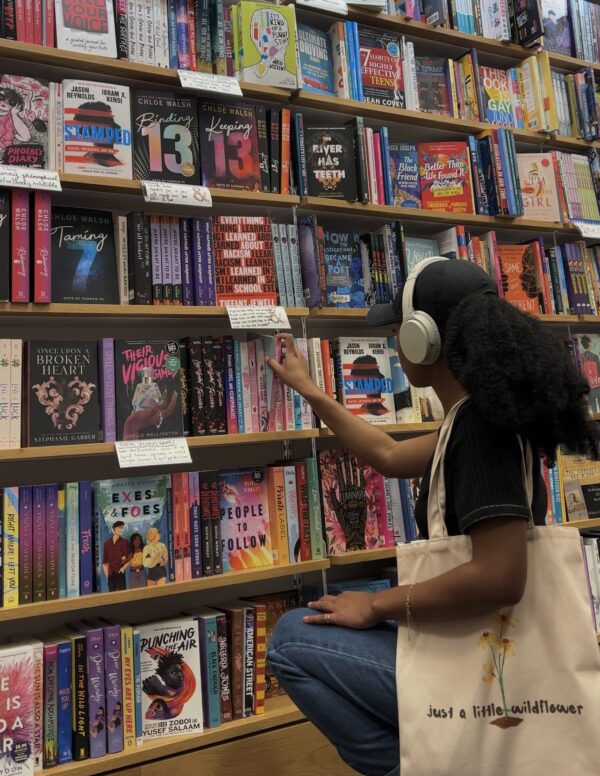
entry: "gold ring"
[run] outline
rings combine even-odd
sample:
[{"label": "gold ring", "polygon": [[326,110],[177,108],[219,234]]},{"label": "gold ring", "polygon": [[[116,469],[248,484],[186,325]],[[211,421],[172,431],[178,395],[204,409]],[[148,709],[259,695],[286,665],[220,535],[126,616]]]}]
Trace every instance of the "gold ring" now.
[{"label": "gold ring", "polygon": [[325,613],[324,618],[324,620],[326,624],[330,624],[331,613]]}]

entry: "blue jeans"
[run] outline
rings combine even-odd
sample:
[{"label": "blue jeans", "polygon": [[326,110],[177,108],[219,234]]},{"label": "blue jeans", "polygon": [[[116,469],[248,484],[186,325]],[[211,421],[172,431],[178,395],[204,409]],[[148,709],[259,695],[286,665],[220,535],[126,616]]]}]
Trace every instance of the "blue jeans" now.
[{"label": "blue jeans", "polygon": [[310,625],[303,622],[302,617],[313,612],[307,609],[298,609],[287,613],[278,622],[270,643],[267,658],[284,689],[304,714],[331,742],[348,765],[365,776],[393,776],[399,773],[399,746],[395,670],[396,642],[397,634],[395,626],[385,623],[369,630],[356,630],[330,625]]}]

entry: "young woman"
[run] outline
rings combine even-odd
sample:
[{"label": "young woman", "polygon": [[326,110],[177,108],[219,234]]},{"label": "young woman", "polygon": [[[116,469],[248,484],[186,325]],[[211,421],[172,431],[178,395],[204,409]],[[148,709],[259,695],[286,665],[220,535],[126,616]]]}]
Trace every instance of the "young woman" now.
[{"label": "young woman", "polygon": [[[398,718],[395,679],[396,628],[406,626],[409,594],[411,616],[415,624],[474,616],[518,603],[523,593],[527,573],[526,530],[530,513],[536,524],[545,524],[547,498],[540,466],[540,453],[552,464],[559,442],[573,450],[598,456],[598,435],[587,409],[587,385],[577,374],[565,349],[535,320],[498,298],[494,283],[480,267],[464,261],[439,260],[422,262],[408,278],[404,292],[392,304],[373,307],[366,320],[375,325],[406,326],[398,340],[401,365],[413,387],[433,386],[446,414],[461,401],[448,441],[443,471],[446,490],[446,524],[449,535],[469,534],[472,544],[472,561],[425,582],[375,593],[345,592],[337,596],[325,595],[305,609],[290,612],[281,619],[271,641],[268,658],[283,687],[311,721],[331,740],[345,762],[365,776],[399,773]],[[318,389],[309,377],[307,366],[290,335],[281,335],[286,347],[282,364],[271,359],[268,364],[283,381],[304,396],[343,445],[387,477],[423,478],[414,514],[422,537],[427,539],[427,505],[431,464],[438,436],[435,432],[398,443],[377,427],[364,423]],[[519,438],[533,448],[533,499],[529,504],[522,483],[522,450]],[[420,322],[405,323],[416,310]]]}]

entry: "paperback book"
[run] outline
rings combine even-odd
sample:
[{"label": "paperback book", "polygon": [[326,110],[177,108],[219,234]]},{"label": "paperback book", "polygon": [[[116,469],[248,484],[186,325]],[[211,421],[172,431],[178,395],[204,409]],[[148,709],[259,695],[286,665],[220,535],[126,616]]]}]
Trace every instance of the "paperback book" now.
[{"label": "paperback book", "polygon": [[332,52],[330,39],[327,33],[323,31],[304,24],[298,24],[298,48],[300,64],[301,86],[305,91],[335,96],[333,77]]},{"label": "paperback book", "polygon": [[113,0],[54,0],[56,27],[57,48],[78,53],[85,56],[94,55],[116,58],[117,54]]},{"label": "paperback book", "polygon": [[34,671],[34,650],[32,644],[21,644],[17,643],[0,647],[0,700],[1,704],[0,721],[0,773],[4,776],[34,776],[34,766],[35,690],[32,678]]},{"label": "paperback book", "polygon": [[333,307],[354,308],[365,306],[365,297],[358,229],[324,229],[323,252],[325,269],[326,287],[325,305]]},{"label": "paperback book", "polygon": [[453,116],[452,103],[448,80],[448,60],[440,57],[416,57],[415,61],[419,109],[430,113]]},{"label": "paperback book", "polygon": [[341,380],[341,398],[344,405],[351,413],[372,424],[381,425],[395,423],[394,397],[387,341],[385,337],[339,337],[335,343],[335,352],[336,370]]},{"label": "paperback book", "polygon": [[571,4],[566,0],[541,0],[543,31],[543,48],[548,51],[569,56],[573,55],[569,12],[569,4],[575,14],[580,14],[578,4]]},{"label": "paperback book", "polygon": [[512,89],[506,71],[499,69],[479,65],[478,76],[483,114],[482,119],[489,123],[501,126],[514,127],[514,121],[511,98]]},{"label": "paperback book", "polygon": [[419,165],[419,175],[422,209],[464,214],[472,214],[474,210],[471,176],[471,169],[467,144],[463,141],[450,141],[437,143],[418,143]]},{"label": "paperback book", "polygon": [[578,348],[578,357],[581,371],[588,383],[591,391],[588,395],[589,406],[592,413],[600,413],[600,335],[593,333],[575,335]]},{"label": "paperback book", "polygon": [[343,199],[354,202],[357,198],[355,148],[353,128],[349,125],[327,127],[304,124],[304,137],[309,196]]},{"label": "paperback book", "polygon": [[538,292],[538,284],[534,251],[534,245],[531,243],[523,245],[508,245],[504,244],[498,246],[498,260],[500,271],[503,294],[504,298],[524,312],[536,314],[540,312]]},{"label": "paperback book", "polygon": [[364,101],[380,105],[399,108],[405,108],[405,98],[403,74],[401,41],[400,36],[381,30],[358,26],[358,38],[360,53],[360,68]]},{"label": "paperback book", "polygon": [[0,164],[38,168],[48,168],[49,134],[49,93],[48,82],[27,77],[4,74],[0,79]]},{"label": "paperback book", "polygon": [[520,185],[523,202],[524,218],[542,221],[560,222],[562,220],[559,202],[557,182],[553,160],[552,153],[520,153],[516,155]]},{"label": "paperback book", "polygon": [[419,167],[417,145],[412,143],[400,143],[390,142],[388,146],[389,164],[394,206],[403,207],[420,208]]},{"label": "paperback book", "polygon": [[238,14],[237,22],[238,36],[239,80],[254,83],[289,89],[297,89],[296,22],[294,6],[274,5],[243,0],[232,11]]}]

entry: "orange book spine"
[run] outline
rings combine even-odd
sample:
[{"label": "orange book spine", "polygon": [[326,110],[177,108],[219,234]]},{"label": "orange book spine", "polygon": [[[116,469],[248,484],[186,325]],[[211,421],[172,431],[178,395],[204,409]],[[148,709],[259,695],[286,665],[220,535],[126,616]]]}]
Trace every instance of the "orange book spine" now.
[{"label": "orange book spine", "polygon": [[335,394],[333,384],[333,375],[331,365],[330,341],[322,338],[320,344],[322,361],[324,384],[325,391],[328,396],[335,399]]},{"label": "orange book spine", "polygon": [[265,709],[265,691],[266,685],[265,681],[266,665],[266,606],[263,604],[254,604],[255,610],[255,653],[254,700],[253,715],[263,714]]}]

